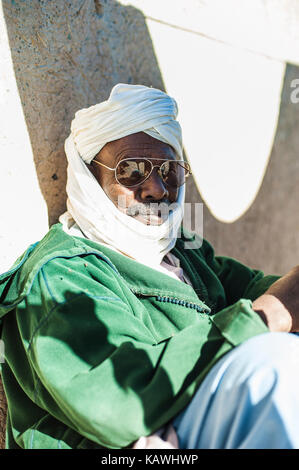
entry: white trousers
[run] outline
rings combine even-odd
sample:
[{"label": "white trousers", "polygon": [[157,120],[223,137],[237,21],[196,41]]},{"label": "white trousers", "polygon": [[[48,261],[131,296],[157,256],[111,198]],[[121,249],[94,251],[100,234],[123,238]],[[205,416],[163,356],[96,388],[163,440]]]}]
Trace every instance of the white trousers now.
[{"label": "white trousers", "polygon": [[235,348],[224,356],[210,371],[200,386],[189,405],[173,420],[173,425],[178,435],[180,449],[299,449],[299,336],[286,333],[265,333],[252,338]]}]

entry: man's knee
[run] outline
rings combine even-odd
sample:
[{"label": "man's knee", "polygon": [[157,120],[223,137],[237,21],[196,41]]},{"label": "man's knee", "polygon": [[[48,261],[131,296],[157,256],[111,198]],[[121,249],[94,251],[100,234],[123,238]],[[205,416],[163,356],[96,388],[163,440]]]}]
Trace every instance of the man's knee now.
[{"label": "man's knee", "polygon": [[[247,429],[255,429],[256,423],[263,422],[262,426],[267,430],[268,424],[275,420],[284,428],[283,420],[286,416],[288,423],[290,410],[299,409],[299,402],[297,391],[299,387],[296,363],[299,363],[299,337],[286,333],[272,333],[268,332],[254,337],[239,345],[220,359],[207,375],[188,406],[174,421],[175,428],[179,430],[188,429],[187,435],[191,446],[197,447],[199,438],[203,447],[210,445],[215,448],[225,446],[222,436],[231,435],[232,429],[238,429],[237,435],[241,438]],[[217,442],[212,443],[210,436],[214,436]]]},{"label": "man's knee", "polygon": [[214,380],[219,381],[225,379],[226,385],[235,387],[239,384],[250,383],[254,377],[260,376],[261,382],[267,381],[267,377],[273,381],[279,377],[283,379],[290,380],[299,365],[299,337],[295,335],[287,333],[280,333],[269,332],[251,338],[235,348],[225,356],[216,364],[214,372]]},{"label": "man's knee", "polygon": [[296,362],[299,363],[299,337],[296,335],[288,333],[276,332],[269,332],[251,338],[233,350],[241,358],[242,356],[246,360],[250,358],[251,362],[259,364],[280,364],[281,362],[290,363]]}]

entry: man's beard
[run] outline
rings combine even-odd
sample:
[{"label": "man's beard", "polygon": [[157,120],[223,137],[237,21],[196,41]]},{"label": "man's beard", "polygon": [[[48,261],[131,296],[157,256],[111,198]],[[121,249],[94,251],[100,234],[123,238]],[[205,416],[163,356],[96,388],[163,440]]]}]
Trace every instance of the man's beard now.
[{"label": "man's beard", "polygon": [[171,211],[170,207],[169,209],[170,204],[167,200],[167,202],[149,202],[133,204],[126,208],[125,209],[126,215],[130,216],[139,221],[147,225],[160,225],[165,222],[168,218]]}]

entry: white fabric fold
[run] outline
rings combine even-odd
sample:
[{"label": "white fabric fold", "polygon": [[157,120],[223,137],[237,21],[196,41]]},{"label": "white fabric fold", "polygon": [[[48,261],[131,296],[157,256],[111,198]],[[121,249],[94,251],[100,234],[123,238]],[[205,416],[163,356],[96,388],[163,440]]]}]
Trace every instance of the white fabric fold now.
[{"label": "white fabric fold", "polygon": [[71,131],[77,149],[81,157],[88,164],[104,146],[108,142],[142,131],[159,140],[171,145],[177,153],[179,159],[183,158],[182,151],[181,127],[176,119],[178,110],[176,101],[168,95],[160,90],[140,85],[118,84],[112,89],[108,100],[87,108],[77,111],[71,125]]}]

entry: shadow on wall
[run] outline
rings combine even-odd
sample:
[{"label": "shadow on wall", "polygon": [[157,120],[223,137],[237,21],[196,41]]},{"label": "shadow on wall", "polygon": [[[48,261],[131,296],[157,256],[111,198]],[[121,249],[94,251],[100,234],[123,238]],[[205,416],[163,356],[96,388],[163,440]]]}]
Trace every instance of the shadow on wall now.
[{"label": "shadow on wall", "polygon": [[49,225],[56,223],[60,214],[66,210],[66,171],[67,163],[64,152],[64,142],[69,133],[71,120],[78,109],[90,106],[108,98],[111,88],[118,82],[141,84],[165,89],[143,14],[134,7],[123,6],[114,0],[77,0],[72,2],[42,1],[34,0],[30,2],[3,0],[3,7],[17,84],[33,151],[35,164],[40,188],[48,208]]},{"label": "shadow on wall", "polygon": [[[204,215],[203,235],[214,245],[215,253],[233,257],[254,268],[263,270],[267,273],[280,275],[284,274],[295,265],[299,263],[299,213],[298,209],[299,193],[299,160],[298,156],[299,140],[299,103],[293,103],[290,98],[293,89],[291,85],[292,81],[299,78],[299,67],[287,64],[282,92],[279,118],[276,133],[267,169],[265,173],[261,187],[251,207],[234,223],[224,223],[217,220],[210,212],[206,205],[204,205]],[[186,193],[186,202],[200,201],[204,202],[195,185],[194,181],[190,178]],[[259,118],[257,109],[257,119]]]}]

